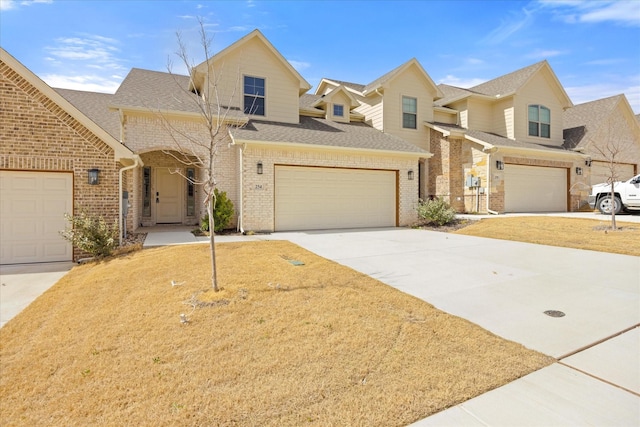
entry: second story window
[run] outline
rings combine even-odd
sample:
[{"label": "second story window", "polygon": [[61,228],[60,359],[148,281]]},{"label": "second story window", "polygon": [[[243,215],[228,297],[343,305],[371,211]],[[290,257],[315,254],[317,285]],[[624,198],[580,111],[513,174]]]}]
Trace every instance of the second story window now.
[{"label": "second story window", "polygon": [[244,113],[247,114],[265,116],[265,79],[256,77],[244,76]]},{"label": "second story window", "polygon": [[417,98],[406,97],[402,96],[402,127],[409,129],[417,129]]},{"label": "second story window", "polygon": [[545,138],[550,138],[550,110],[544,106],[538,105],[529,105],[528,110],[528,135]]},{"label": "second story window", "polygon": [[340,104],[334,104],[333,107],[333,115],[337,117],[344,117],[344,106]]}]

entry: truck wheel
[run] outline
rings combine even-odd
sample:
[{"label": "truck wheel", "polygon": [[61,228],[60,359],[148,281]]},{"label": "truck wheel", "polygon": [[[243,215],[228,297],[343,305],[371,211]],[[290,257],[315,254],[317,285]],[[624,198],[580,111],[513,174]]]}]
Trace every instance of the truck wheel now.
[{"label": "truck wheel", "polygon": [[621,211],[622,207],[621,201],[618,197],[614,197],[612,202],[611,196],[607,195],[599,199],[597,207],[599,211],[603,214],[611,214],[613,209],[615,214],[617,214]]}]

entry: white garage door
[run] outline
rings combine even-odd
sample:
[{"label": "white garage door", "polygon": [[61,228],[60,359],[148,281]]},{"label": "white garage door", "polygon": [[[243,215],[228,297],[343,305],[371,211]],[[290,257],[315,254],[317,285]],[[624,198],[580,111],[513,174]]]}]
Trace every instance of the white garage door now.
[{"label": "white garage door", "polygon": [[275,230],[289,230],[380,227],[396,226],[396,171],[386,171],[341,169],[286,166],[275,166]]},{"label": "white garage door", "polygon": [[67,224],[63,214],[73,212],[73,178],[71,173],[28,172],[0,171],[0,211],[1,215],[0,264],[14,264],[43,262],[70,261],[72,257],[72,246],[59,235],[59,231],[64,230]]},{"label": "white garage door", "polygon": [[567,169],[546,167],[515,165],[507,164],[504,171],[505,189],[505,212],[563,212],[567,210]]},{"label": "white garage door", "polygon": [[[591,183],[592,185],[600,183],[608,182],[608,179],[611,175],[611,169],[610,164],[605,162],[593,161],[591,167]],[[618,163],[615,166],[615,172],[617,175],[617,180],[621,181],[625,181],[634,176],[634,165]]]}]

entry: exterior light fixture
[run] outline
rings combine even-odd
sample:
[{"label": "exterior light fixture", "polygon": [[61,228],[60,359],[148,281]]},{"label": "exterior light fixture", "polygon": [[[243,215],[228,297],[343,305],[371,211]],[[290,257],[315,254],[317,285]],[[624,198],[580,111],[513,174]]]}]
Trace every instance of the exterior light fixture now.
[{"label": "exterior light fixture", "polygon": [[257,164],[257,174],[261,175],[262,173],[263,175],[263,164],[260,160]]},{"label": "exterior light fixture", "polygon": [[581,167],[576,167],[576,175],[582,175],[583,173],[583,171]]},{"label": "exterior light fixture", "polygon": [[414,178],[414,171],[412,170],[408,170],[408,180],[413,180]]},{"label": "exterior light fixture", "polygon": [[91,185],[98,185],[99,183],[99,169],[93,168],[95,169],[89,169],[88,172],[88,184]]},{"label": "exterior light fixture", "polygon": [[496,169],[499,170],[504,170],[504,162],[499,160],[497,160],[496,163]]}]

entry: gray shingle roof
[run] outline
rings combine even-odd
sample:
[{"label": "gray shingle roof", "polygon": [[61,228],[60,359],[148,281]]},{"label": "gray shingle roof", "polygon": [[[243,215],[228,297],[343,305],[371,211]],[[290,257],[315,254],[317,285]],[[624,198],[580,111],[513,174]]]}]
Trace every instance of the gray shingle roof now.
[{"label": "gray shingle roof", "polygon": [[590,132],[595,132],[610,115],[613,110],[620,101],[623,95],[618,95],[577,105],[566,110],[563,114],[563,125],[564,127],[563,136],[565,140],[564,146],[569,149],[573,149],[579,146],[586,141],[584,137]]},{"label": "gray shingle roof", "polygon": [[257,120],[250,120],[247,126],[232,131],[234,139],[242,141],[281,142],[289,143],[304,144],[315,146],[339,147],[366,150],[381,150],[428,155],[428,152],[400,138],[382,132],[363,123],[341,123],[329,121],[324,119],[301,116],[299,124],[294,124]]},{"label": "gray shingle roof", "polygon": [[534,74],[548,62],[545,60],[523,68],[467,89],[441,84],[438,86],[445,96],[434,104],[438,106],[443,106],[464,96],[468,96],[476,94],[494,97],[498,95],[505,95],[513,93],[525,83]]},{"label": "gray shingle roof", "polygon": [[328,79],[329,78],[325,79],[335,83],[339,85],[342,85],[358,92],[362,93],[365,89],[365,85],[351,82],[341,81],[342,80]]},{"label": "gray shingle roof", "polygon": [[555,152],[567,152],[567,148],[561,147],[544,145],[510,139],[496,134],[475,130],[469,130],[458,125],[436,122],[430,122],[429,124],[449,132],[461,134],[461,133],[474,139],[479,140],[496,147],[507,147],[531,149]]},{"label": "gray shingle roof", "polygon": [[[188,90],[189,84],[189,77],[180,75],[134,68],[129,72],[112,99],[112,106],[146,109],[153,111],[174,111],[186,113],[201,114],[198,105],[198,96]],[[232,109],[227,112],[227,116],[244,117],[243,112],[237,109]]]},{"label": "gray shingle roof", "polygon": [[114,96],[113,94],[98,93],[64,89],[54,89],[62,96],[90,119],[116,139],[120,141],[120,122],[117,112],[108,110]]}]

